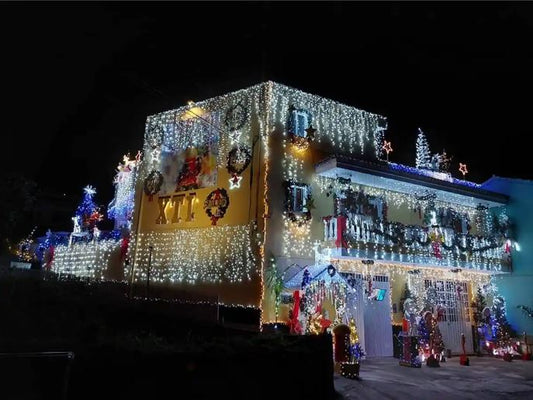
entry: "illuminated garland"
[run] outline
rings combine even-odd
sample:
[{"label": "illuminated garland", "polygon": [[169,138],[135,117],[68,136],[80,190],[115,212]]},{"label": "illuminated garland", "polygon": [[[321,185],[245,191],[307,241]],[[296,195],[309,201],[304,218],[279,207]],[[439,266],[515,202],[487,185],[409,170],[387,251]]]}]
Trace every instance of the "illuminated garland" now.
[{"label": "illuminated garland", "polygon": [[[331,256],[330,262],[337,268],[339,273],[358,273],[364,276],[373,275],[382,275],[390,277],[390,283],[392,288],[394,280],[400,278],[401,282],[405,282],[406,278],[411,279],[415,276],[417,281],[422,285],[425,279],[440,280],[450,280],[450,281],[471,283],[474,291],[478,287],[486,287],[491,284],[492,276],[490,272],[483,271],[463,270],[455,270],[455,272],[449,269],[434,267],[422,267],[411,264],[387,263],[388,262],[375,261],[372,265],[365,264],[360,260],[339,259]],[[423,292],[423,288],[417,288],[417,285],[409,285],[414,296],[420,299]]]},{"label": "illuminated garland", "polygon": [[436,179],[442,180],[450,182],[454,184],[465,186],[472,188],[481,188],[481,185],[476,183],[464,180],[453,178],[449,173],[445,172],[436,171],[425,169],[420,169],[400,164],[388,163],[390,169],[417,175],[430,177]]},{"label": "illuminated garland", "polygon": [[206,228],[183,229],[170,232],[158,232],[140,233],[137,238],[136,253],[135,281],[145,281],[147,276],[149,256],[149,246],[153,246],[150,277],[151,281],[173,283],[218,283],[223,282],[236,283],[250,280],[258,272],[251,239],[252,229],[248,224],[239,226],[213,226]]},{"label": "illuminated garland", "polygon": [[[270,159],[269,134],[271,130],[270,119],[270,110],[267,106],[271,104],[272,92],[272,82],[269,82],[261,88],[258,101],[254,103],[255,112],[258,117],[259,127],[259,136],[261,140],[260,144],[264,151],[264,163],[263,192],[263,214],[259,217],[263,225],[262,232],[257,234],[259,243],[261,291],[260,300],[261,307],[260,320],[260,330],[263,330],[263,308],[265,296],[265,292],[264,288],[265,280],[266,258],[265,245],[267,238],[267,232],[268,220],[270,213],[270,208],[268,188],[268,182],[270,170]],[[261,146],[259,153],[261,153]]]},{"label": "illuminated garland", "polygon": [[[364,185],[354,184],[349,181],[347,182],[341,178],[335,179],[317,175],[313,178],[315,183],[319,188],[321,193],[328,195],[350,188],[355,191],[364,191],[366,194],[378,197],[383,197],[387,203],[399,207],[404,205],[411,209],[415,209],[419,205],[417,198],[418,192],[415,190],[409,193],[404,193],[394,190],[394,188],[388,189],[383,189]],[[448,199],[444,199],[435,197],[434,202],[436,208],[452,208],[461,213],[466,213],[472,221],[476,217],[477,211],[475,206],[467,206],[459,204]]]}]

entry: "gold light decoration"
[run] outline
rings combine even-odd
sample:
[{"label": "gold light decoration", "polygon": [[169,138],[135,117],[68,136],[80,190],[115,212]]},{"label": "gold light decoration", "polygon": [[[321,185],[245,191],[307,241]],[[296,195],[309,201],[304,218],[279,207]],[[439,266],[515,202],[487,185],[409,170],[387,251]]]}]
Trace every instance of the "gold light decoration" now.
[{"label": "gold light decoration", "polygon": [[357,329],[354,318],[351,318],[349,322],[350,334],[350,344],[353,345],[359,342],[359,339]]},{"label": "gold light decoration", "polygon": [[387,161],[389,161],[389,153],[393,151],[390,141],[384,141],[384,143],[382,147],[383,151],[384,149],[387,155]]},{"label": "gold light decoration", "polygon": [[463,175],[463,180],[465,176],[468,173],[467,166],[466,164],[460,163],[459,164],[459,170]]}]

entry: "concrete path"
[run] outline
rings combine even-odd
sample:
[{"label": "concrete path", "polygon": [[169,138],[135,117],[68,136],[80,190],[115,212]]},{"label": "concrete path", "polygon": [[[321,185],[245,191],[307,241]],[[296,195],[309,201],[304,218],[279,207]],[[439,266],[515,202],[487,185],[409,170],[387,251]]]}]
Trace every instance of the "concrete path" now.
[{"label": "concrete path", "polygon": [[335,388],[340,398],[344,399],[381,400],[387,399],[414,400],[422,399],[441,400],[474,399],[478,400],[523,399],[533,399],[533,361],[514,360],[509,362],[487,356],[483,357],[469,356],[471,366],[460,366],[458,357],[449,358],[438,368],[430,368],[424,365],[420,368],[412,368],[400,366],[397,358],[372,358],[362,361],[359,380],[351,380],[335,374],[334,379]]}]

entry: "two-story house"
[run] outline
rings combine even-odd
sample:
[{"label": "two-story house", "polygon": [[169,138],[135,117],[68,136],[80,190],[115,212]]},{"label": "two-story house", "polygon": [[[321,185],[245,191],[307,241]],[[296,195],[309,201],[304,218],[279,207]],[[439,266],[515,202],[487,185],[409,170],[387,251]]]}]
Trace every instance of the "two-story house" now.
[{"label": "two-story house", "polygon": [[[511,272],[511,251],[505,207],[509,197],[453,177],[441,168],[447,161],[443,154],[416,168],[387,162],[390,143],[385,142],[386,118],[272,82],[268,82],[147,117],[142,161],[138,174],[133,226],[129,250],[130,265],[124,268],[124,279],[145,282],[149,275],[151,282],[217,298],[223,304],[260,308],[261,320],[256,323],[288,322],[299,293],[302,297],[301,314],[308,317],[317,312],[334,324],[355,318],[363,346],[369,355],[393,355],[392,325],[403,323],[406,288],[411,292],[412,313],[425,308],[437,313],[446,348],[459,353],[461,332],[466,335],[468,351],[473,351],[470,303],[478,287],[488,294],[492,275]],[[272,288],[272,272],[277,270],[278,290]]]},{"label": "two-story house", "polygon": [[333,298],[329,312],[330,321],[340,321],[347,312],[356,317],[366,351],[375,355],[392,355],[391,324],[401,324],[404,316],[402,298],[406,285],[421,307],[430,303],[439,309],[444,340],[454,352],[460,351],[460,334],[465,332],[468,348],[473,348],[469,306],[474,291],[479,287],[486,289],[492,275],[510,272],[510,249],[505,211],[507,196],[483,189],[479,185],[455,178],[428,163],[427,168],[413,168],[386,161],[386,118],[272,82],[267,82],[253,87],[148,117],[146,125],[144,156],[139,183],[143,189],[138,202],[133,253],[135,279],[145,280],[150,258],[152,279],[161,283],[177,285],[201,293],[218,296],[222,303],[262,308],[262,322],[286,321],[291,304],[285,304],[266,286],[265,273],[273,262],[287,282],[306,269],[312,278],[331,264],[344,281],[351,282],[356,301],[351,303]]}]

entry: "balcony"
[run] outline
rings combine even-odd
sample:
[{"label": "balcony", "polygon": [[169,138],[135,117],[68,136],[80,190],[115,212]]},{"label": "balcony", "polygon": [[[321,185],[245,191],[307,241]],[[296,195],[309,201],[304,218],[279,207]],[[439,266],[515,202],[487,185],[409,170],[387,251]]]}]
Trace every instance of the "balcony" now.
[{"label": "balcony", "polygon": [[501,273],[511,271],[511,242],[501,235],[493,235],[486,237],[457,232],[452,228],[435,225],[427,227],[415,225],[407,226],[393,222],[377,222],[367,215],[350,213],[346,216],[329,216],[323,217],[324,229],[324,247],[337,248],[337,254],[344,257],[351,257],[361,259],[371,259],[402,263],[417,264],[424,266],[450,268],[460,268]]}]

